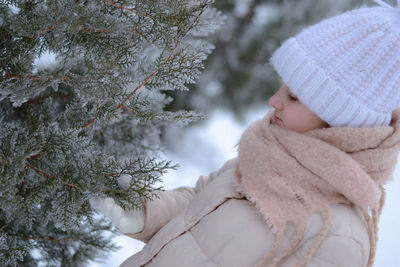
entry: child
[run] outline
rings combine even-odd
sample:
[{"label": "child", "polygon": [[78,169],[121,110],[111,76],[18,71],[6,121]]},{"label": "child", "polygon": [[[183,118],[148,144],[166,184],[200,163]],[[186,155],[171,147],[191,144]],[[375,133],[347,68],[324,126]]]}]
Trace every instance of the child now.
[{"label": "child", "polygon": [[[391,177],[400,147],[400,99],[400,7],[393,8],[378,0],[382,7],[360,8],[323,21],[304,30],[295,37],[289,39],[272,55],[271,62],[282,80],[282,86],[269,101],[274,110],[248,128],[241,137],[238,146],[238,157],[228,161],[220,170],[199,178],[194,188],[185,187],[159,193],[159,199],[146,202],[144,211],[127,211],[127,218],[120,207],[104,211],[123,233],[147,243],[143,250],[127,259],[121,266],[178,267],[199,267],[220,266],[224,267],[271,266],[373,266],[376,248],[378,219],[384,203],[384,185]],[[107,198],[91,202],[96,209],[101,201],[113,201]]]}]

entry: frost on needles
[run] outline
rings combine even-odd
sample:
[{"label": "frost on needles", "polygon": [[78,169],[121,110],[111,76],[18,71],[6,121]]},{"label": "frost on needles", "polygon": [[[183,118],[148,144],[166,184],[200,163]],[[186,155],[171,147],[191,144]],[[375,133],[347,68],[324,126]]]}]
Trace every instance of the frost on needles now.
[{"label": "frost on needles", "polygon": [[[45,0],[15,1],[0,1],[1,70],[0,116],[0,266],[81,266],[116,248],[104,231],[115,232],[110,223],[94,213],[87,200],[96,196],[111,197],[124,208],[140,208],[143,199],[153,198],[158,189],[153,186],[167,170],[177,168],[169,161],[161,160],[160,126],[169,123],[186,124],[200,118],[199,114],[190,111],[168,112],[163,109],[173,100],[165,95],[165,90],[187,90],[187,85],[196,81],[206,58],[214,47],[204,39],[219,27],[223,17],[212,5],[212,0],[143,0],[139,1],[85,0]],[[132,177],[126,190],[118,187],[118,178],[124,175]],[[53,57],[52,63],[43,62],[45,55]]]}]

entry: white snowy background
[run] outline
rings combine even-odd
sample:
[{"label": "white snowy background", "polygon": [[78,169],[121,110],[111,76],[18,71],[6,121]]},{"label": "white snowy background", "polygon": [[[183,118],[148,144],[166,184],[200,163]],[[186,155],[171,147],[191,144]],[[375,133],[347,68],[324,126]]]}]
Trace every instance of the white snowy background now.
[{"label": "white snowy background", "polygon": [[[169,151],[165,154],[165,158],[173,161],[181,166],[179,170],[171,172],[163,177],[163,189],[171,189],[182,186],[194,186],[195,182],[200,175],[206,175],[222,166],[225,161],[235,156],[236,152],[235,146],[244,130],[253,122],[267,113],[270,108],[265,100],[265,106],[259,107],[252,107],[242,116],[246,119],[240,122],[235,119],[231,112],[217,109],[208,114],[208,118],[202,122],[185,128],[169,128],[166,134]],[[400,252],[398,247],[400,238],[400,208],[396,205],[400,205],[400,163],[394,173],[394,179],[385,186],[387,194],[385,204],[379,225],[379,237],[375,267],[390,267],[398,265],[400,261]],[[122,248],[116,252],[109,254],[103,262],[90,264],[91,267],[112,267],[117,266],[130,256],[142,249],[144,243],[122,235],[113,240]],[[37,69],[50,69],[57,65],[54,54],[48,53],[34,61]]]},{"label": "white snowy background", "polygon": [[[167,135],[170,151],[164,156],[181,166],[179,170],[171,172],[164,176],[163,181],[163,185],[165,189],[172,189],[181,186],[194,186],[195,182],[200,175],[206,175],[222,166],[225,161],[235,156],[237,152],[235,146],[243,131],[254,121],[262,117],[269,109],[267,104],[263,107],[251,108],[245,116],[245,120],[242,122],[237,121],[229,111],[217,110],[213,111],[206,120],[194,126],[185,128],[172,128],[168,130]],[[400,261],[400,255],[398,247],[398,243],[400,238],[400,211],[398,207],[400,203],[400,164],[398,164],[394,173],[394,177],[393,181],[386,185],[387,193],[386,203],[381,218],[379,226],[379,237],[375,267],[385,267],[396,266]],[[95,263],[90,266],[95,267],[110,267],[117,266],[130,256],[142,249],[144,243],[125,236],[120,236],[115,238],[115,242],[123,248],[118,251],[108,255],[108,257],[103,263]]]}]

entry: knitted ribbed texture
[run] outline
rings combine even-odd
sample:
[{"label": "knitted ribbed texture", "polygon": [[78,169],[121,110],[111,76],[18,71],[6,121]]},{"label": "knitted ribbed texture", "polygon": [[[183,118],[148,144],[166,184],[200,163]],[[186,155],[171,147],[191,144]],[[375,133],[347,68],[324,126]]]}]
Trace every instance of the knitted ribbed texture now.
[{"label": "knitted ribbed texture", "polygon": [[292,92],[313,112],[331,126],[370,127],[384,125],[389,125],[392,111],[400,106],[400,8],[382,7],[369,7],[353,10],[323,21],[302,31],[298,35],[287,40],[272,56],[271,63]]}]

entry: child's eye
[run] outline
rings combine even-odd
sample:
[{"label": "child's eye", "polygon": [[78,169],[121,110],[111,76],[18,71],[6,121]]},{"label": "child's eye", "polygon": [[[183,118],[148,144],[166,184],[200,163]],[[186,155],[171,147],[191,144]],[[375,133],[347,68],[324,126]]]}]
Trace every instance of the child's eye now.
[{"label": "child's eye", "polygon": [[299,100],[298,99],[298,98],[290,94],[289,95],[289,99],[293,101]]}]

